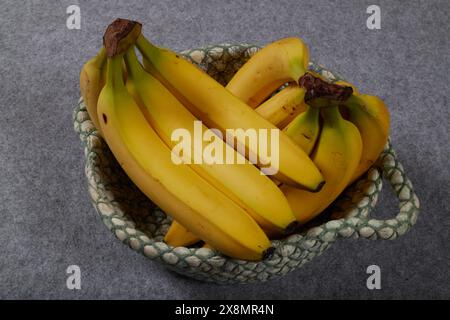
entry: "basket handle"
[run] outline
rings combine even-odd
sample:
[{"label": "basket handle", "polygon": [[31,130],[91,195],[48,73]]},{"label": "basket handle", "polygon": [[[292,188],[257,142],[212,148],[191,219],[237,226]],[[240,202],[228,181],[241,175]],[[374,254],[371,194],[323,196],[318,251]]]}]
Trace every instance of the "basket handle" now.
[{"label": "basket handle", "polygon": [[399,162],[395,152],[392,147],[390,141],[388,141],[375,167],[389,183],[399,202],[399,211],[395,217],[388,219],[378,219],[370,218],[369,214],[352,217],[343,219],[343,222],[356,231],[351,234],[347,233],[338,233],[338,237],[346,238],[350,237],[371,239],[375,240],[380,239],[387,239],[392,240],[407,233],[416,222],[418,217],[420,204],[418,198],[413,189],[412,183],[406,175],[402,164]]}]

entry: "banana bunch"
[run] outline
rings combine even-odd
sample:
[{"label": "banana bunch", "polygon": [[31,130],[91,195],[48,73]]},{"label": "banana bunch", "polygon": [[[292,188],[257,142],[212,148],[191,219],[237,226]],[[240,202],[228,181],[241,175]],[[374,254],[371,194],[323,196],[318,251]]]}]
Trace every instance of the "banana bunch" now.
[{"label": "banana bunch", "polygon": [[[376,97],[358,94],[348,83],[330,84],[307,71],[309,55],[307,46],[298,38],[286,38],[270,44],[249,59],[225,88],[201,70],[172,51],[155,46],[142,35],[140,23],[118,18],[107,28],[103,38],[103,46],[97,55],[83,66],[80,76],[81,93],[92,121],[123,169],[140,190],[169,215],[173,217],[173,222],[166,234],[165,241],[174,246],[188,246],[203,240],[205,245],[233,258],[257,261],[271,256],[274,250],[269,239],[280,238],[296,231],[298,225],[309,221],[326,208],[353,181],[361,175],[375,162],[387,139],[389,127],[389,115],[382,101]],[[266,133],[268,138],[276,140],[277,145],[265,144],[265,148],[247,142],[246,130],[259,130]],[[222,155],[235,162],[206,161],[205,154],[206,149]],[[194,137],[200,135],[204,138],[200,143],[184,141],[187,136]],[[140,52],[142,61],[137,57],[136,50]],[[176,152],[181,145],[185,146],[181,152]],[[274,153],[279,156],[276,162],[273,157]]]}]

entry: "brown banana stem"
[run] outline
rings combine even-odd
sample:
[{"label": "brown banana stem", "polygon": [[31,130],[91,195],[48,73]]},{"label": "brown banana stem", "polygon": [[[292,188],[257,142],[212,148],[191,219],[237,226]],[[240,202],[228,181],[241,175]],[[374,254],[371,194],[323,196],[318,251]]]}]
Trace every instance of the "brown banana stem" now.
[{"label": "brown banana stem", "polygon": [[134,44],[141,33],[142,26],[140,22],[124,19],[118,18],[110,24],[107,28],[103,37],[103,43],[106,50],[107,57],[110,58],[123,53],[132,45]]},{"label": "brown banana stem", "polygon": [[[352,87],[338,85],[329,83],[317,77],[310,73],[305,73],[299,80],[299,86],[304,88],[306,90],[305,97],[305,101],[308,105],[314,100],[326,102],[328,101],[333,102],[340,102],[345,101],[352,95],[353,91]],[[322,103],[318,104],[322,106]]]}]

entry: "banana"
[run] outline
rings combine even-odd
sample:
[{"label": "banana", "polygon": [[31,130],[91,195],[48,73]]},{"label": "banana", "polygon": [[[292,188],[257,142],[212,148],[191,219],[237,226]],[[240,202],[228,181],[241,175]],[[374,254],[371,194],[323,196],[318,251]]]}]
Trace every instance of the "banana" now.
[{"label": "banana", "polygon": [[356,86],[340,79],[335,84],[346,86],[350,86],[353,90],[353,95],[344,103],[340,107],[341,112],[345,118],[357,126],[362,138],[363,144],[363,149],[360,163],[353,176],[349,184],[351,184],[369,169],[375,163],[388,140],[390,124],[390,117],[388,109],[382,100],[375,96],[360,94]]},{"label": "banana", "polygon": [[[216,135],[207,142],[203,142],[203,148],[195,148],[196,142],[190,143],[190,155],[187,160],[191,163],[190,167],[206,180],[234,201],[253,217],[258,224],[265,230],[270,230],[276,232],[291,232],[297,224],[291,209],[284,195],[268,177],[261,174],[259,170]],[[198,120],[156,79],[144,70],[137,57],[133,46],[124,54],[128,72],[126,88],[133,96],[140,106],[142,111],[149,123],[169,148],[175,148],[179,142],[172,140],[172,134],[180,129],[187,130],[191,138],[199,135],[195,132],[199,130],[201,135],[209,129],[199,123],[195,124]],[[212,147],[219,148],[224,156],[232,154],[233,158],[240,157],[243,164],[208,163],[203,160],[203,150]]]},{"label": "banana", "polygon": [[306,105],[304,102],[305,89],[301,88],[295,83],[291,83],[286,87],[267,100],[255,109],[256,112],[264,118],[279,128],[282,129],[300,113],[306,110]]},{"label": "banana", "polygon": [[84,64],[80,73],[80,90],[88,112],[89,116],[95,127],[101,135],[101,130],[97,115],[97,103],[100,92],[105,83],[106,69],[105,65],[106,63],[106,52],[103,46],[102,47],[96,56],[91,59]]},{"label": "banana", "polygon": [[313,151],[312,158],[314,162],[321,171],[326,179],[326,183],[323,189],[317,193],[311,193],[284,185],[281,188],[288,200],[299,222],[303,224],[314,218],[333,202],[344,189],[346,187],[359,163],[362,149],[362,141],[358,129],[350,122],[342,118],[337,105],[329,107],[322,107],[321,112],[324,121],[320,136],[315,150]]},{"label": "banana", "polygon": [[173,220],[170,227],[165,235],[164,240],[166,243],[175,247],[184,246],[188,246],[196,243],[201,240],[195,235],[189,231],[175,220]]},{"label": "banana", "polygon": [[[108,63],[107,82],[100,95],[98,103],[98,115],[103,134],[107,143],[121,166],[138,187],[159,206],[203,240],[209,243],[223,253],[234,258],[249,260],[260,260],[274,252],[270,242],[262,230],[248,214],[187,166],[173,164],[171,157],[171,151],[151,127],[130,94],[126,90],[122,75],[122,54],[115,46],[108,52],[107,45]],[[114,32],[118,36],[123,36],[122,33]]]},{"label": "banana", "polygon": [[309,60],[309,52],[307,47],[301,39],[294,37],[282,39],[271,43],[260,50],[241,67],[229,82],[226,87],[230,92],[250,106],[254,108],[258,106],[277,89],[284,84],[292,81],[297,82],[300,76],[304,74],[307,68]]},{"label": "banana", "polygon": [[310,155],[315,145],[319,135],[320,131],[319,115],[320,113],[319,108],[311,106],[307,106],[307,110],[299,115],[290,123],[283,130],[289,137],[309,155]]},{"label": "banana", "polygon": [[350,181],[350,185],[364,173],[375,163],[387,142],[389,133],[390,121],[389,111],[383,101],[379,97],[364,94],[358,95],[353,94],[341,107],[342,112],[349,121],[356,125],[362,137],[363,145],[361,160]]},{"label": "banana", "polygon": [[[233,138],[238,146],[246,146],[246,134],[237,134],[248,129],[258,130],[266,129],[269,136],[276,127],[256,113],[251,108],[236,97],[208,75],[184,59],[169,50],[156,47],[149,42],[141,34],[135,43],[145,59],[151,64],[150,73],[162,82],[171,92],[175,91],[178,97],[183,96],[182,103],[196,116],[204,122],[209,128],[217,128],[228,138]],[[275,178],[285,183],[312,191],[319,191],[324,183],[323,177],[310,158],[283,133],[279,131],[279,166]],[[267,167],[261,166],[274,164],[261,149],[250,143],[247,150],[250,155],[257,155],[259,165],[262,171],[267,173]],[[274,153],[269,150],[268,154]]]}]

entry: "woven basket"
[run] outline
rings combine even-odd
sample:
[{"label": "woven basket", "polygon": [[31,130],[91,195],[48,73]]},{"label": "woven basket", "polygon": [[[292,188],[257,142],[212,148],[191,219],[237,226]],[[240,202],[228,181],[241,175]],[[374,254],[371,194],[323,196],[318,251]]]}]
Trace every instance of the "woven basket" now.
[{"label": "woven basket", "polygon": [[[89,117],[81,98],[74,112],[74,127],[84,145],[86,163],[85,168],[89,191],[93,205],[108,229],[121,241],[147,257],[163,264],[173,271],[196,279],[219,283],[246,283],[263,281],[283,275],[307,263],[330,247],[339,238],[394,239],[406,233],[416,222],[419,212],[419,201],[413,190],[412,184],[407,177],[389,141],[375,165],[360,179],[344,191],[341,195],[322,215],[303,227],[301,231],[282,240],[272,241],[276,250],[272,258],[259,262],[251,262],[232,259],[210,249],[198,248],[173,247],[163,242],[163,238],[171,222],[171,218],[154,205],[128,178],[116,161],[105,142],[98,134]],[[182,53],[186,58],[199,66],[224,85],[251,55],[259,50],[257,46],[224,44],[186,51]],[[385,220],[371,219],[368,212],[375,206],[382,187],[382,177],[389,182],[399,202],[399,213],[393,218]],[[340,80],[336,75],[316,64],[311,64],[310,68],[331,81]]]}]

